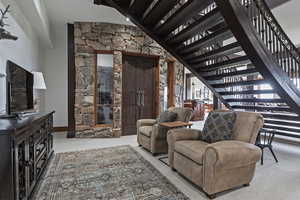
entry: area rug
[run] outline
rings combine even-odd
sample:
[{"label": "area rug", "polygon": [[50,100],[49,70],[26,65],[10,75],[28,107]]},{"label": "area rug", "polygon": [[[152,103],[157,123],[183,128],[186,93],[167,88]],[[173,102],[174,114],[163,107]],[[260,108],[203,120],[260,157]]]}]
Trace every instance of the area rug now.
[{"label": "area rug", "polygon": [[172,184],[156,169],[136,151],[131,146],[120,146],[118,147],[90,150],[56,154],[49,167],[33,199],[38,200],[114,200],[187,200],[189,199]]}]

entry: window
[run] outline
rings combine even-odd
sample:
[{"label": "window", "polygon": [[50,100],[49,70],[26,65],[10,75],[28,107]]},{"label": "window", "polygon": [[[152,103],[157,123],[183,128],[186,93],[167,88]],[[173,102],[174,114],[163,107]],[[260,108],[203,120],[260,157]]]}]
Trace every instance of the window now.
[{"label": "window", "polygon": [[96,85],[95,91],[96,101],[95,109],[96,113],[96,125],[112,125],[113,121],[113,55],[111,54],[97,54],[96,77],[96,81],[95,79]]}]

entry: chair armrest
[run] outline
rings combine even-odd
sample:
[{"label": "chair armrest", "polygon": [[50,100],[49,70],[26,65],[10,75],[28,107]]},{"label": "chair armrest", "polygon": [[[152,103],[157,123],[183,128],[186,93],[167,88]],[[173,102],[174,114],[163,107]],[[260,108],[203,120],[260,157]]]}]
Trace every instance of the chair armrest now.
[{"label": "chair armrest", "polygon": [[167,133],[169,130],[169,128],[162,126],[158,124],[154,124],[152,127],[152,131],[151,138],[154,140],[160,139],[164,139],[166,142],[167,138]]},{"label": "chair armrest", "polygon": [[137,121],[137,127],[146,126],[151,126],[155,124],[156,122],[157,124],[157,120],[155,119],[141,119]]},{"label": "chair armrest", "polygon": [[261,158],[261,149],[253,144],[239,141],[235,140],[229,140],[227,141],[223,141],[207,145],[203,158],[203,190],[208,194],[213,194],[245,184],[247,184],[252,180],[257,161]]},{"label": "chair armrest", "polygon": [[173,168],[174,154],[174,150],[176,141],[189,140],[196,140],[200,138],[201,130],[183,128],[179,128],[177,129],[172,129],[168,131],[167,135],[168,149],[169,165],[172,169]]},{"label": "chair armrest", "polygon": [[200,138],[201,131],[196,129],[180,128],[176,128],[178,129],[172,129],[168,131],[167,136],[168,144],[171,145],[175,143],[176,141],[187,140],[196,140]]},{"label": "chair armrest", "polygon": [[261,156],[261,149],[258,147],[252,144],[244,142],[239,141],[235,141],[229,140],[231,141],[223,141],[211,144],[208,145],[205,152],[204,159],[204,163],[205,167],[206,165],[218,167],[222,167],[222,169],[229,169],[234,168],[241,167],[253,164],[260,160]]},{"label": "chair armrest", "polygon": [[140,137],[140,133],[139,131],[140,127],[147,126],[153,126],[156,122],[157,124],[157,120],[153,119],[139,119],[141,120],[137,120],[137,140],[139,145],[142,145],[142,142]]}]

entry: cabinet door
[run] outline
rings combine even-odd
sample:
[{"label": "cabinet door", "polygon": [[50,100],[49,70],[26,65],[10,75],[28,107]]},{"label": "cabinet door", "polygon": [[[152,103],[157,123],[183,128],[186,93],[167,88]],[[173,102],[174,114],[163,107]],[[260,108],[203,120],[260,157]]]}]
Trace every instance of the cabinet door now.
[{"label": "cabinet door", "polygon": [[24,140],[20,141],[19,140],[16,144],[15,151],[15,158],[14,156],[15,162],[14,161],[15,165],[15,192],[16,200],[21,200],[26,198],[26,192],[27,194],[26,185],[26,163],[25,165],[26,159],[26,155],[25,157],[26,151],[26,141]]},{"label": "cabinet door", "polygon": [[11,138],[11,134],[0,134],[0,200],[14,200],[15,196],[14,177],[14,166],[13,168],[14,162],[14,157],[12,156],[14,143],[13,142]]},{"label": "cabinet door", "polygon": [[53,128],[53,117],[52,115],[48,118],[47,123],[47,130],[48,140],[47,138],[48,144],[48,156],[50,157],[53,151],[53,134],[52,136]]},{"label": "cabinet door", "polygon": [[16,145],[15,156],[15,172],[16,194],[16,199],[19,200],[23,200],[28,198],[34,188],[36,182],[36,178],[35,159],[35,151],[34,134],[32,134],[25,138],[27,139],[19,140]]},{"label": "cabinet door", "polygon": [[48,131],[47,125],[47,121],[46,121],[42,123],[40,127],[36,132],[35,151],[35,159],[36,177],[37,181],[41,176],[44,169],[45,165],[47,161],[48,149],[48,138],[47,129]]},{"label": "cabinet door", "polygon": [[28,187],[27,192],[27,196],[29,196],[34,188],[36,181],[36,170],[35,165],[36,159],[36,155],[35,151],[36,147],[34,137],[35,132],[27,138],[26,143],[26,164],[27,182]]}]

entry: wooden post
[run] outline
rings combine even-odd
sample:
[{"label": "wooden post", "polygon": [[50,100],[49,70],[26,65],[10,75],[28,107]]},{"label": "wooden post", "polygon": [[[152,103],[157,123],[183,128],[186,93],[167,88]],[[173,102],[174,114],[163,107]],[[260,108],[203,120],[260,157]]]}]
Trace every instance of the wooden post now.
[{"label": "wooden post", "polygon": [[74,24],[69,24],[67,25],[68,43],[68,133],[66,137],[71,138],[75,137],[75,80],[75,53],[74,34]]},{"label": "wooden post", "polygon": [[213,109],[215,110],[219,109],[219,102],[218,98],[214,95],[213,96]]}]

